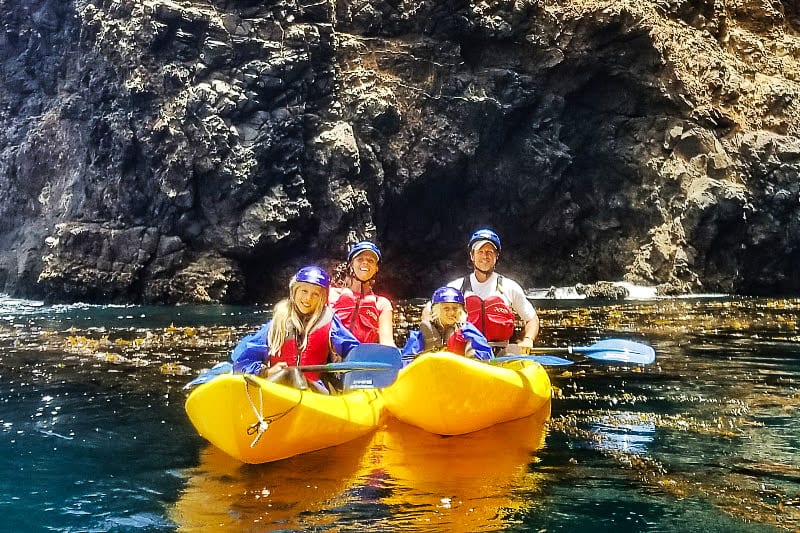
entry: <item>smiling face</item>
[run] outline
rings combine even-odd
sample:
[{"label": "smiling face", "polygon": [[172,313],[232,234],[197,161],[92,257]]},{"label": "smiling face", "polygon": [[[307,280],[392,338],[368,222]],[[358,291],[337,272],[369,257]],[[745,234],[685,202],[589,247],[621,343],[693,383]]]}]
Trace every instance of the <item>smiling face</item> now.
[{"label": "smiling face", "polygon": [[477,250],[473,249],[470,254],[471,259],[474,266],[477,270],[484,272],[489,272],[493,271],[498,257],[497,251],[493,244],[489,242],[484,242]]},{"label": "smiling face", "polygon": [[325,292],[323,288],[317,285],[304,282],[298,282],[294,288],[293,293],[293,302],[301,314],[308,315],[312,313],[325,303]]},{"label": "smiling face", "polygon": [[351,267],[357,279],[363,282],[372,279],[378,271],[378,258],[372,251],[364,251],[352,259],[351,263]]},{"label": "smiling face", "polygon": [[437,317],[440,324],[445,327],[451,326],[462,319],[463,307],[457,303],[439,303],[434,306],[435,308],[434,313]]}]

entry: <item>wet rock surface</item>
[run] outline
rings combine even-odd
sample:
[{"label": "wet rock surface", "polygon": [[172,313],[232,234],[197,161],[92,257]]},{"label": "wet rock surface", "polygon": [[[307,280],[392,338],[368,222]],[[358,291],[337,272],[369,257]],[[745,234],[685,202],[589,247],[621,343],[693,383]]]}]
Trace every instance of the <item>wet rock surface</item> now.
[{"label": "wet rock surface", "polygon": [[0,4],[0,291],[55,300],[169,302],[253,301],[284,294],[287,277],[300,265],[316,262],[331,268],[345,256],[348,245],[361,238],[374,238],[384,251],[380,288],[394,298],[421,296],[467,270],[465,240],[475,227],[489,224],[500,233],[505,247],[497,269],[531,288],[617,280],[657,286],[663,294],[686,292],[795,293],[800,289],[800,184],[800,11],[794,1],[590,1],[414,2],[286,0],[281,2],[132,0],[13,0]]}]

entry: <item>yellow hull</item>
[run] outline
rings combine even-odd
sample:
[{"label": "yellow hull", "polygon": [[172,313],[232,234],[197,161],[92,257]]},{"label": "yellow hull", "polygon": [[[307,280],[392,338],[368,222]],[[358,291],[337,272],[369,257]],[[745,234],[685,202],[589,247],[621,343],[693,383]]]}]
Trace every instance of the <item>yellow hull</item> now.
[{"label": "yellow hull", "polygon": [[499,423],[529,416],[545,408],[549,414],[551,391],[550,380],[544,368],[537,363],[529,361],[515,361],[498,366],[443,352],[422,354],[400,372],[396,382],[381,392],[389,412],[402,421],[430,432],[442,435],[457,435],[477,431]]},{"label": "yellow hull", "polygon": [[185,405],[186,412],[198,433],[227,454],[243,462],[256,464],[274,461],[347,442],[372,431],[381,423],[384,404],[377,390],[360,390],[341,395],[324,395],[309,391],[302,391],[252,376],[235,374],[220,376],[197,387],[189,396]]}]

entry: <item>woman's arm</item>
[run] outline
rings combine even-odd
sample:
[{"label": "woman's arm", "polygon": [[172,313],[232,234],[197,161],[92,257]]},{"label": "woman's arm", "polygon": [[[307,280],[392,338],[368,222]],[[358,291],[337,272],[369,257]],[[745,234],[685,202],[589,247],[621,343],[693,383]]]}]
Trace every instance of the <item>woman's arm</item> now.
[{"label": "woman's arm", "polygon": [[379,315],[378,332],[378,340],[380,344],[395,347],[396,346],[393,334],[393,311],[390,309],[384,311]]}]

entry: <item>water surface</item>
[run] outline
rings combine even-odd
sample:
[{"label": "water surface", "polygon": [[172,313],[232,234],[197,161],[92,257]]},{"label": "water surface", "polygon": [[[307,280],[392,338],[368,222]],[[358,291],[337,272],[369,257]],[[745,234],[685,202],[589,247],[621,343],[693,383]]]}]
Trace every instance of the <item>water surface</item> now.
[{"label": "water surface", "polygon": [[[269,317],[269,309],[219,306],[151,307],[48,306],[0,297],[0,437],[4,451],[0,466],[0,499],[7,531],[263,531],[268,530],[373,531],[780,531],[800,528],[800,423],[798,417],[800,366],[799,300],[730,299],[656,300],[605,305],[584,302],[537,302],[543,323],[540,345],[584,345],[605,338],[626,338],[653,344],[658,362],[646,367],[609,366],[577,359],[575,366],[550,371],[555,391],[550,422],[522,419],[468,436],[440,438],[395,422],[356,442],[267,465],[241,465],[198,438],[183,411],[183,384],[198,371],[226,357],[235,341]],[[419,309],[409,305],[400,315],[397,323],[413,322]]]}]

